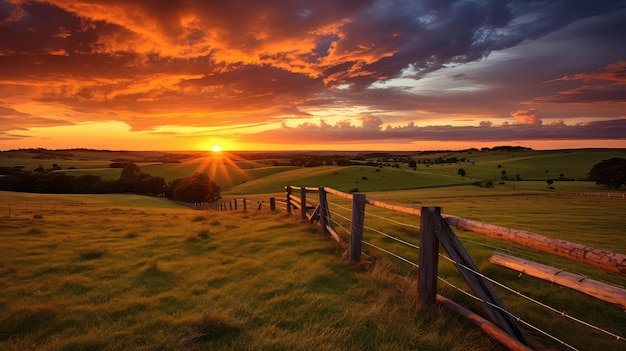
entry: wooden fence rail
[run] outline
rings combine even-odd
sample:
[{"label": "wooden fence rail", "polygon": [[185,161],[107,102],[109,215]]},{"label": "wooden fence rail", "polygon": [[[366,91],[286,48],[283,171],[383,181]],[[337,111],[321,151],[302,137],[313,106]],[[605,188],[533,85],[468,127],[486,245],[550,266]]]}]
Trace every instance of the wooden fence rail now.
[{"label": "wooden fence rail", "polygon": [[619,199],[626,200],[626,193],[622,193],[600,192],[569,192],[559,191],[555,193],[558,195],[567,196],[590,197],[605,197],[615,199]]},{"label": "wooden fence rail", "polygon": [[[475,221],[452,215],[442,214],[442,216],[449,225],[465,231],[468,231],[505,241],[511,242],[543,252],[566,258],[619,274],[626,277],[626,255],[612,252],[558,239],[551,238],[527,231],[509,228]],[[366,198],[365,203],[373,206],[390,210],[395,212],[420,217],[422,209],[387,203]],[[345,198],[352,199],[354,194],[347,194],[328,187],[322,187],[326,193],[333,194]],[[318,191],[318,188],[286,187],[293,189],[305,189],[309,192]],[[300,206],[301,199],[295,199],[294,206]],[[306,220],[305,210],[301,219]]]},{"label": "wooden fence rail", "polygon": [[[387,203],[366,198],[365,194],[356,193],[350,194],[327,187],[310,187],[286,186],[286,209],[291,214],[292,207],[299,210],[301,221],[317,221],[325,231],[333,236],[337,241],[341,241],[333,227],[326,197],[329,194],[352,200],[348,257],[351,262],[358,262],[361,255],[365,204],[420,218],[420,247],[417,284],[419,302],[423,304],[442,303],[462,314],[472,316],[474,322],[490,335],[512,350],[529,350],[530,345],[517,323],[505,309],[486,279],[482,276],[475,265],[450,228],[454,227],[463,230],[514,243],[547,253],[563,257],[626,276],[626,255],[606,251],[562,240],[546,237],[535,233],[483,223],[451,215],[441,214],[440,208],[434,207],[416,208]],[[440,244],[447,252],[474,293],[483,302],[486,313],[491,322],[481,321],[473,314],[451,301],[436,294],[438,249]],[[314,192],[319,195],[311,201],[306,194]]]}]

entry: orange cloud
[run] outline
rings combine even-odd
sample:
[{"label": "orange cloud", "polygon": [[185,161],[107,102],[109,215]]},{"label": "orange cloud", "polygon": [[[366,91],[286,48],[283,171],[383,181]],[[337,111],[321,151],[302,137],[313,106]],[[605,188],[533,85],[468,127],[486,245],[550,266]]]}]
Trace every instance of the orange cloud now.
[{"label": "orange cloud", "polygon": [[541,125],[542,122],[538,115],[538,110],[534,108],[531,108],[526,110],[519,110],[515,112],[511,113],[511,116],[515,118],[518,124],[531,125]]}]

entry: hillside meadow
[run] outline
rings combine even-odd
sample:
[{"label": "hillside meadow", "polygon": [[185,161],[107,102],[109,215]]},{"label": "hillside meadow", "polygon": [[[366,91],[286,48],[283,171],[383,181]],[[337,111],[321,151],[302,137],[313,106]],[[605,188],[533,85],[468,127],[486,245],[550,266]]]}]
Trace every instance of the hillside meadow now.
[{"label": "hillside meadow", "polygon": [[129,195],[84,196],[70,195],[45,195],[1,193],[2,198],[22,202],[59,203],[89,202],[97,205],[51,213],[34,211],[0,215],[0,350],[391,350],[502,350],[500,346],[467,322],[441,307],[422,308],[415,304],[415,285],[392,274],[384,263],[374,266],[347,264],[341,254],[342,250],[318,230],[282,213],[265,211],[229,212],[195,211],[165,200]]},{"label": "hillside meadow", "polygon": [[[9,350],[40,348],[44,350],[120,349],[303,350],[414,350],[498,350],[502,347],[454,314],[442,308],[424,308],[415,305],[415,268],[371,248],[363,248],[368,257],[376,257],[376,264],[349,265],[343,257],[345,251],[317,229],[281,212],[267,212],[269,198],[285,199],[284,186],[328,186],[338,190],[363,192],[370,199],[414,207],[441,206],[443,213],[532,232],[622,254],[626,253],[626,201],[606,193],[623,194],[625,189],[608,189],[586,180],[590,168],[601,160],[626,156],[624,149],[584,149],[548,151],[469,150],[414,153],[415,168],[395,159],[372,154],[365,158],[351,153],[360,165],[297,167],[289,164],[290,156],[277,153],[254,155],[201,153],[179,154],[175,161],[159,162],[164,153],[81,151],[64,159],[45,153],[50,159],[32,159],[32,152],[0,152],[0,166],[49,167],[55,162],[71,175],[92,174],[115,180],[121,170],[107,168],[113,159],[135,160],[144,172],[171,180],[204,171],[220,185],[224,202],[245,198],[252,204],[246,212],[194,211],[163,199],[130,195],[49,195],[0,192],[0,286],[0,346]],[[509,286],[583,320],[624,336],[626,317],[622,310],[571,290],[492,265],[487,261],[494,251],[508,253],[622,287],[626,286],[623,276],[462,231],[456,233],[481,270]],[[536,308],[496,288],[506,306],[582,350],[618,350],[625,344],[553,314]],[[379,229],[413,243],[419,243],[419,232],[397,223],[419,224],[419,219],[367,206],[365,221],[364,239],[416,261],[418,252],[397,246],[375,232]],[[480,304],[441,283],[439,292],[479,312]],[[350,200],[328,197],[337,222],[349,217]],[[453,265],[441,259],[440,274],[456,286],[464,286]],[[543,350],[558,349],[557,343],[529,330],[530,339]],[[588,192],[604,196],[572,196],[564,192]],[[552,189],[548,189],[546,179],[553,179]],[[262,202],[262,211],[256,211],[257,203]]]},{"label": "hillside meadow", "polygon": [[[500,150],[477,150],[386,153],[384,158],[380,153],[352,152],[223,152],[219,153],[195,151],[185,152],[106,151],[90,150],[68,150],[54,151],[33,149],[0,152],[0,167],[21,167],[31,171],[39,166],[49,170],[55,164],[62,168],[61,172],[77,176],[89,174],[97,175],[106,180],[118,179],[122,169],[108,167],[112,162],[135,162],[142,171],[169,181],[186,177],[195,172],[204,172],[220,186],[222,191],[234,194],[264,194],[282,191],[287,184],[311,186],[327,185],[342,190],[376,191],[410,189],[476,184],[483,184],[489,181],[498,186],[513,189],[527,189],[542,190],[546,188],[546,180],[552,179],[555,190],[572,191],[605,191],[591,182],[585,181],[592,166],[600,161],[616,157],[626,158],[626,149],[526,150],[522,151]],[[292,159],[304,157],[357,159],[352,166],[327,165],[320,167],[297,167],[290,164]],[[400,161],[409,157],[417,162],[415,169]],[[465,176],[459,176],[459,169],[465,170]],[[456,161],[434,164],[440,160]],[[378,166],[365,166],[366,161]]]}]

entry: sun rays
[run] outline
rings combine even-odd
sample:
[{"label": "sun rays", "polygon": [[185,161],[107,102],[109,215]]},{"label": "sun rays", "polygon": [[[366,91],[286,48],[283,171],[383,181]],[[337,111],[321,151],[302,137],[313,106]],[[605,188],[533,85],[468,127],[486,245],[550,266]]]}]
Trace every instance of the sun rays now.
[{"label": "sun rays", "polygon": [[212,148],[210,153],[203,157],[202,161],[196,168],[195,172],[199,172],[206,173],[210,179],[221,185],[229,187],[242,183],[250,179],[249,175],[238,166],[237,161],[245,161],[245,160],[235,155],[233,155],[223,151],[219,145],[214,145]]}]

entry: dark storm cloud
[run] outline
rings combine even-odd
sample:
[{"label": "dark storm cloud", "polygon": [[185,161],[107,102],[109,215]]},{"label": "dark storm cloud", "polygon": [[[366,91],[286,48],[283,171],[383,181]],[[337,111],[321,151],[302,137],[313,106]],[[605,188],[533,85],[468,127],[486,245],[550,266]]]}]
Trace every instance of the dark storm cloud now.
[{"label": "dark storm cloud", "polygon": [[420,127],[411,123],[405,126],[396,127],[378,128],[382,122],[375,117],[361,118],[362,125],[358,126],[346,121],[331,125],[322,120],[319,125],[309,123],[301,124],[296,127],[289,127],[284,125],[279,129],[257,133],[253,137],[273,140],[277,143],[289,144],[298,141],[302,143],[312,143],[319,142],[340,144],[354,142],[376,142],[383,141],[410,142],[435,140],[440,141],[463,141],[502,142],[516,140],[600,140],[608,139],[626,140],[626,119],[582,123],[574,125],[565,125],[562,120],[546,125],[526,123],[495,125],[489,122],[484,122],[479,126],[459,126],[441,125]]}]

